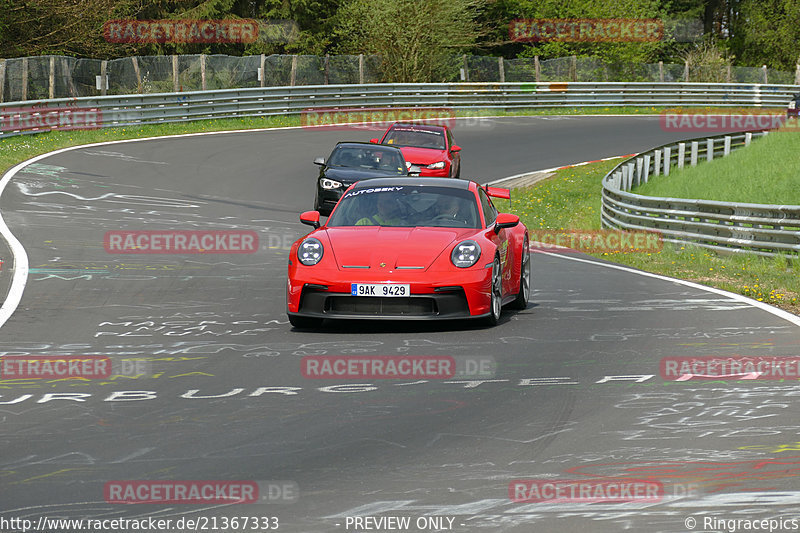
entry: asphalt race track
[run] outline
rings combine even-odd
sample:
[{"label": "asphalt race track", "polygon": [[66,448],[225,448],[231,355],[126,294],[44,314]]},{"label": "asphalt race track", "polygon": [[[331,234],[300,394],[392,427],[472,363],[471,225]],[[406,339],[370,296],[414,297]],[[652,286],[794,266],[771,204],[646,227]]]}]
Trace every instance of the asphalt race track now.
[{"label": "asphalt race track", "polygon": [[[297,214],[312,207],[316,173],[313,157],[327,156],[336,140],[368,140],[376,132],[291,129],[120,143],[68,151],[37,161],[14,176],[0,199],[3,219],[27,251],[30,271],[19,307],[0,330],[0,355],[100,355],[146,363],[146,376],[91,380],[3,380],[0,389],[0,516],[30,519],[149,517],[278,517],[280,531],[303,533],[359,531],[530,532],[534,531],[687,532],[686,517],[696,518],[695,531],[722,531],[722,527],[703,527],[703,519],[790,519],[800,513],[800,385],[795,381],[663,381],[658,370],[663,357],[720,355],[797,356],[800,328],[787,320],[723,295],[603,266],[598,260],[575,254],[533,254],[533,295],[527,311],[504,313],[500,326],[484,329],[465,324],[337,323],[315,332],[292,330],[285,315],[284,294],[288,244],[306,232]],[[463,150],[463,177],[486,181],[533,170],[639,151],[688,135],[662,132],[657,117],[535,117],[460,121],[454,132]],[[443,355],[491,359],[497,369],[490,378],[416,381],[376,380],[365,382],[305,379],[301,373],[300,360],[307,355]],[[252,480],[286,491],[255,504],[113,504],[105,502],[104,485],[115,480]],[[255,230],[260,237],[258,253],[219,255],[127,255],[106,253],[102,243],[107,230]],[[599,479],[608,477],[663,482],[665,496],[653,502],[515,503],[508,498],[509,483],[516,479]],[[355,527],[348,516],[410,518],[407,529]],[[1,296],[11,280],[11,256],[2,243]]]}]

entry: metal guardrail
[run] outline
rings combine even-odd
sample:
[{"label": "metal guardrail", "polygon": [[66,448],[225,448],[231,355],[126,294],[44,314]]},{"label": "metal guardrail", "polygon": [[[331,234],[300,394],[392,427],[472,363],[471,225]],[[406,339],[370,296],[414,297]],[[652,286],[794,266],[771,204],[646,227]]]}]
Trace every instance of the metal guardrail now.
[{"label": "metal guardrail", "polygon": [[469,83],[334,85],[275,87],[135,95],[90,97],[25,101],[0,105],[0,137],[58,129],[41,120],[35,120],[35,115],[75,107],[96,110],[96,127],[108,127],[225,118],[299,114],[309,108],[409,107],[413,106],[444,107],[459,109],[499,109],[644,106],[663,107],[693,106],[734,107],[785,107],[799,87],[792,85],[734,84],[712,83],[621,83],[615,82],[593,83]]},{"label": "metal guardrail", "polygon": [[753,138],[765,136],[769,132],[746,132],[738,134],[722,135],[683,141],[658,147],[621,162],[602,179],[601,221],[604,227],[629,230],[654,230],[660,232],[664,241],[691,244],[720,251],[733,252],[748,252],[766,256],[800,252],[800,206],[741,203],[661,197],[643,196],[629,192],[636,186],[647,182],[652,176],[669,175],[672,169],[727,155],[733,150],[749,145]]}]

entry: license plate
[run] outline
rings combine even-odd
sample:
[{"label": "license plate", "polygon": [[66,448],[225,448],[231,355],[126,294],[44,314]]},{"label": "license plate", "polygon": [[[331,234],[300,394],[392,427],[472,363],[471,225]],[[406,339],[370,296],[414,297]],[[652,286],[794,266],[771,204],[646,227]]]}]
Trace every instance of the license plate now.
[{"label": "license plate", "polygon": [[391,297],[403,297],[410,296],[410,285],[406,284],[371,284],[351,283],[351,296],[358,296]]}]

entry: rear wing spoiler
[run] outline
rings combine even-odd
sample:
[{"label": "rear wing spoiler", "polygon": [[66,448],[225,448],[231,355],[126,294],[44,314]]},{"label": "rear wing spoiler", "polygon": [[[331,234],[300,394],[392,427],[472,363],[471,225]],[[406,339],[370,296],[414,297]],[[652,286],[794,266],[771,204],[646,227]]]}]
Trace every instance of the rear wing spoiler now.
[{"label": "rear wing spoiler", "polygon": [[484,186],[484,189],[487,195],[491,197],[505,199],[510,199],[510,190],[496,187]]}]

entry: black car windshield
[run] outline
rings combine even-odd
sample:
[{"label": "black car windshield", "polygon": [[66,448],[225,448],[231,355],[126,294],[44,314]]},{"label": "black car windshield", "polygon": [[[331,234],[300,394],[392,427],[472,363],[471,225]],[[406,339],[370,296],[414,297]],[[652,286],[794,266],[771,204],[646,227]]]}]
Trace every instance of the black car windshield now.
[{"label": "black car windshield", "polygon": [[335,149],[328,160],[328,166],[341,167],[358,168],[393,172],[399,175],[406,175],[407,171],[404,160],[401,153],[394,149],[390,149],[382,148],[376,145],[375,147],[340,146]]},{"label": "black car windshield", "polygon": [[387,133],[383,142],[384,144],[442,150],[445,150],[445,138],[443,130],[437,130],[414,128],[394,128]]},{"label": "black car windshield", "polygon": [[475,195],[471,191],[446,187],[397,185],[399,186],[378,186],[371,188],[361,188],[349,191],[342,198],[327,223],[327,227],[363,226],[426,227],[481,228]]}]

